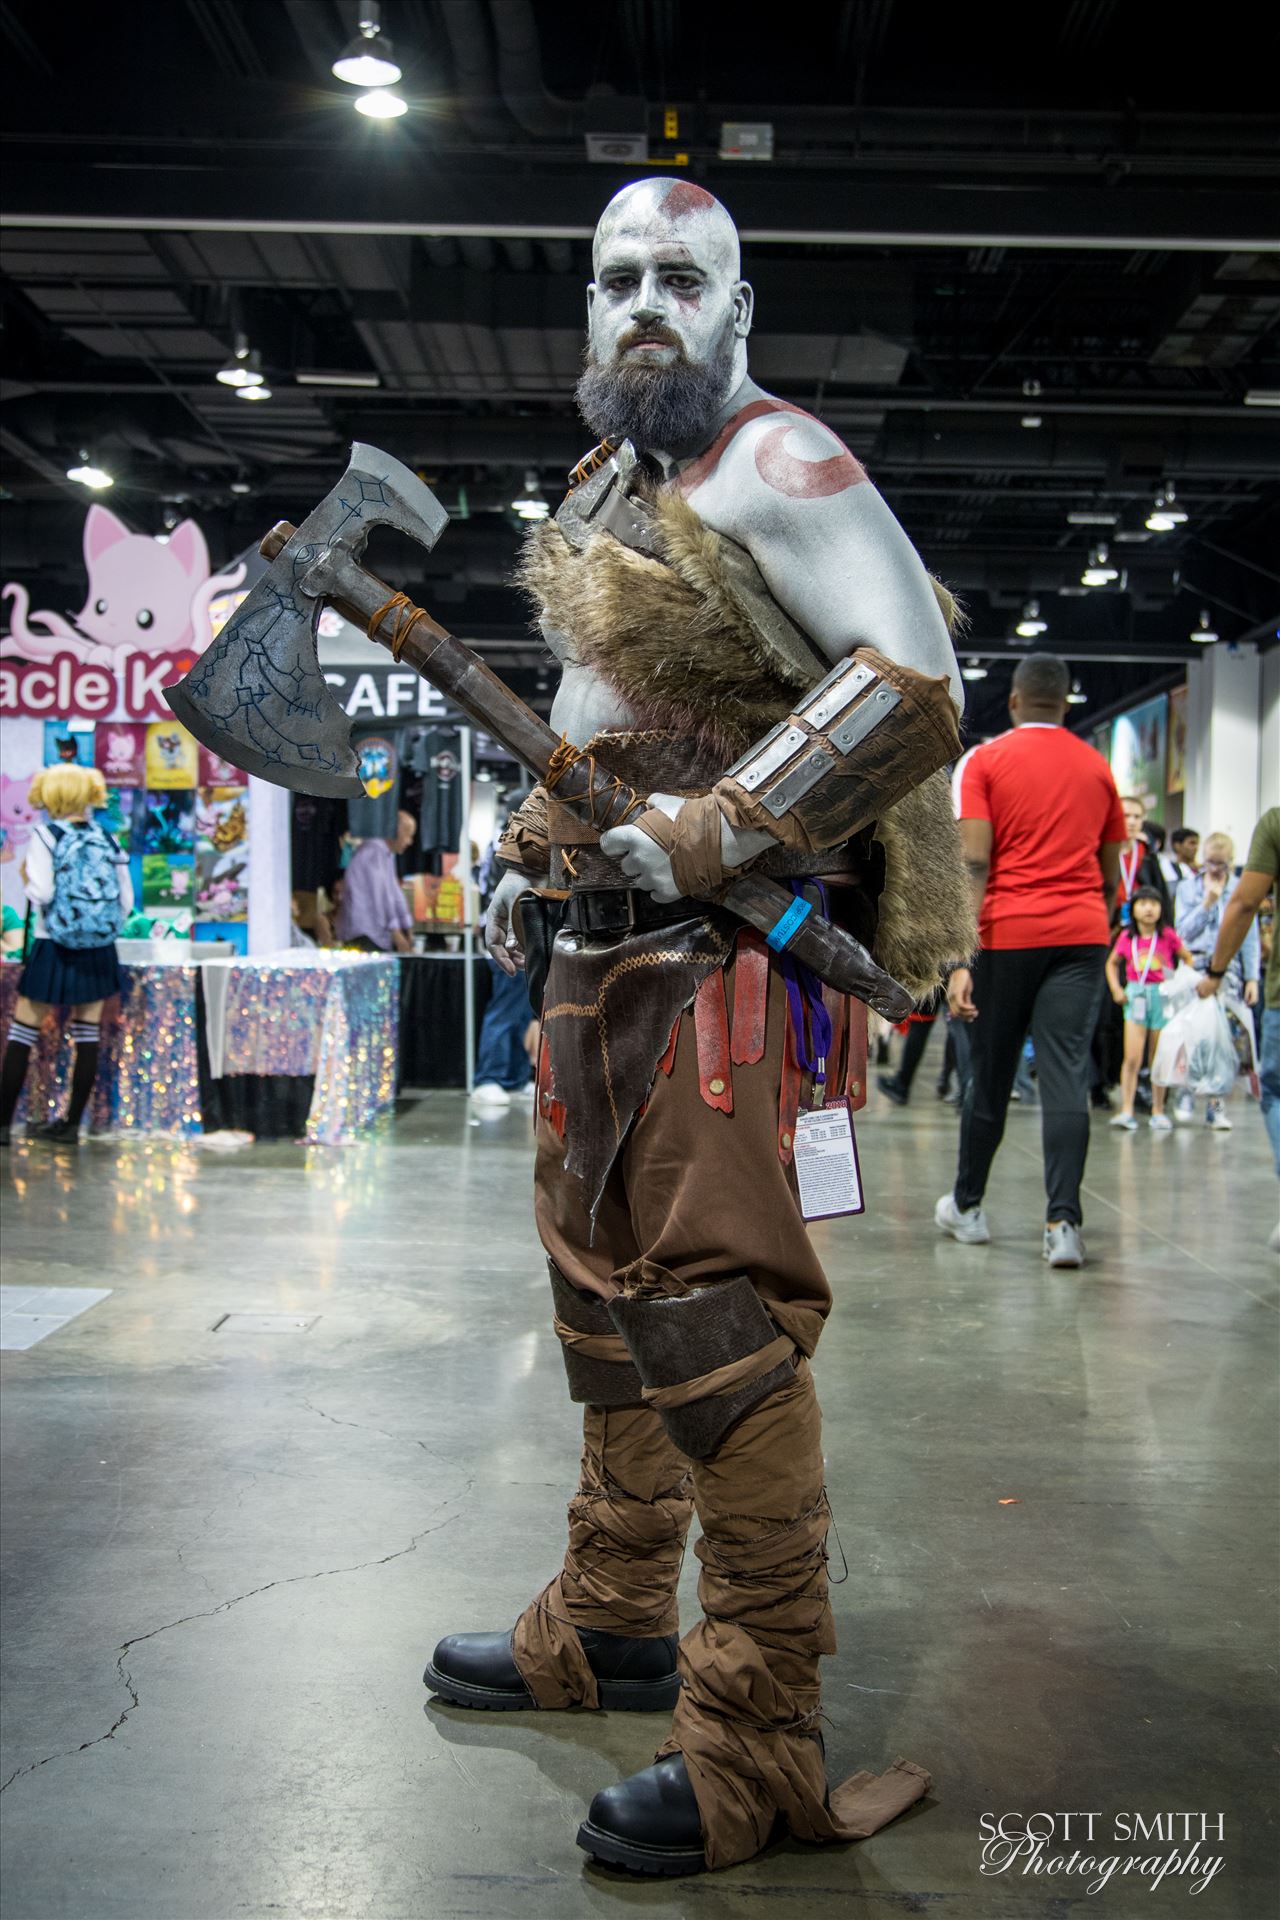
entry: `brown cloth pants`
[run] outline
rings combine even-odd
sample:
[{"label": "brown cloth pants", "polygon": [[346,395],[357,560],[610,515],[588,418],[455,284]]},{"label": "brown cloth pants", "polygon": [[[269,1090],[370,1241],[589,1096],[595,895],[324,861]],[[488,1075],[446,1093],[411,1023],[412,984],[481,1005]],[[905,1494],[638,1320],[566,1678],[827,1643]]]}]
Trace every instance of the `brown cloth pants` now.
[{"label": "brown cloth pants", "polygon": [[[595,1684],[573,1626],[638,1636],[675,1631],[677,1583],[692,1499],[701,1524],[699,1593],[704,1617],[682,1640],[679,1658],[684,1685],[664,1753],[683,1753],[699,1807],[709,1866],[730,1866],[760,1851],[781,1815],[797,1838],[843,1840],[873,1832],[929,1790],[929,1775],[901,1760],[880,1777],[861,1771],[826,1796],[824,1761],[817,1739],[820,1702],[819,1657],[836,1649],[826,1570],[827,1511],[819,1410],[807,1362],[831,1305],[830,1290],[796,1205],[792,1172],[778,1157],[778,1116],[787,1016],[785,987],[777,974],[771,976],[764,1057],[733,1069],[733,1113],[712,1109],[701,1095],[692,1016],[682,1017],[671,1073],[661,1073],[610,1174],[592,1239],[578,1181],[563,1173],[564,1145],[539,1102],[535,1207],[540,1235],[549,1257],[572,1285],[607,1299],[621,1291],[676,1293],[748,1274],[772,1317],[800,1349],[793,1377],[742,1416],[708,1460],[685,1461],[650,1408],[586,1409],[582,1483],[569,1508],[570,1536],[564,1569],[522,1616],[513,1641],[517,1665],[539,1706],[597,1705]],[[733,1005],[733,962],[726,980]]]}]

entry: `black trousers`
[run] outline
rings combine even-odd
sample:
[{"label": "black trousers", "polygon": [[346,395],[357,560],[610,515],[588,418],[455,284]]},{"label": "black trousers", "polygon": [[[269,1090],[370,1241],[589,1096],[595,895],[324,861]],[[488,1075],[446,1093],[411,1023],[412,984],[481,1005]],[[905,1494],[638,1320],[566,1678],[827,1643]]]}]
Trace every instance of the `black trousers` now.
[{"label": "black trousers", "polygon": [[1048,1221],[1082,1222],[1079,1192],[1087,1155],[1089,1132],[1090,1047],[1103,985],[1107,946],[1094,945],[982,951],[973,965],[973,992],[979,1015],[969,1028],[972,1073],[962,1112],[955,1201],[964,1210],[982,1202],[993,1160],[1002,1139],[1010,1095],[1028,1028],[1034,1040],[1041,1110]]}]

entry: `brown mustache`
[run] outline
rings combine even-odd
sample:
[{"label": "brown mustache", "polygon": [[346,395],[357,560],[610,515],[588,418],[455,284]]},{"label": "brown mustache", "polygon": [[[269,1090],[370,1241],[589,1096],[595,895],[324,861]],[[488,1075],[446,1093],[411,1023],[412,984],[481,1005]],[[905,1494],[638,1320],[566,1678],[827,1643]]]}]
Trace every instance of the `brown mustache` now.
[{"label": "brown mustache", "polygon": [[620,338],[618,349],[621,352],[641,343],[657,343],[669,346],[683,353],[682,342],[663,326],[631,330],[628,334]]}]

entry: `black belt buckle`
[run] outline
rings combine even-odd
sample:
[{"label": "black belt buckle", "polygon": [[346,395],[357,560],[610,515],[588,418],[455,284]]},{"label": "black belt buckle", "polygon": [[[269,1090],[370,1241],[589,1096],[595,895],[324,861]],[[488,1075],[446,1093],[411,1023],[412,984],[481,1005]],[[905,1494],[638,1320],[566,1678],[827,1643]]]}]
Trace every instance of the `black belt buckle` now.
[{"label": "black belt buckle", "polygon": [[571,897],[568,921],[579,932],[587,936],[634,931],[638,923],[637,889],[587,889]]}]

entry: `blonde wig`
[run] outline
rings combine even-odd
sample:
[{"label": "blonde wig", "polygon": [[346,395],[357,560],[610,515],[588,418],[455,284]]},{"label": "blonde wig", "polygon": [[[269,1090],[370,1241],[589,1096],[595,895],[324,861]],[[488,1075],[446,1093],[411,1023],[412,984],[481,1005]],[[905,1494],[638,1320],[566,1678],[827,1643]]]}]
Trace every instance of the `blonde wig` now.
[{"label": "blonde wig", "polygon": [[33,781],[28,796],[30,805],[44,810],[53,819],[71,818],[86,813],[89,809],[106,807],[107,793],[102,772],[95,768],[61,764],[45,768]]}]

